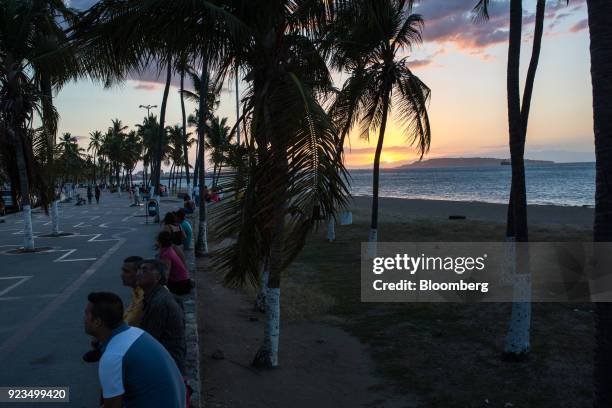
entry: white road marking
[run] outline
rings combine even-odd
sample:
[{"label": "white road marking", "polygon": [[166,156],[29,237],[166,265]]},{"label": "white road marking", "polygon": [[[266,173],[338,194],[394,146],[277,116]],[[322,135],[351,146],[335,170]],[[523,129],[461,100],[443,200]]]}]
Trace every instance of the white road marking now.
[{"label": "white road marking", "polygon": [[67,262],[86,261],[92,261],[98,259],[96,258],[82,258],[64,259],[69,256],[73,253],[77,251],[77,249],[67,249],[65,250],[53,250],[48,252],[66,252],[65,254],[58,258],[53,261],[54,262]]},{"label": "white road marking", "polygon": [[[127,238],[120,238],[121,239],[110,248],[93,264],[57,296],[46,305],[42,309],[34,318],[22,324],[19,328],[11,337],[0,343],[0,362],[9,354],[13,352],[27,338],[32,335],[41,324],[48,320],[51,315],[75,293],[87,280],[91,276],[124,244]],[[118,238],[121,233],[118,233],[113,236]],[[133,232],[136,229],[130,228]]]},{"label": "white road marking", "polygon": [[125,222],[126,221],[130,218],[132,217],[132,215],[128,215],[130,216],[127,216],[121,219],[121,222]]},{"label": "white road marking", "polygon": [[53,298],[58,296],[60,294],[43,294],[41,295],[36,295],[22,296],[4,297],[0,297],[0,301],[10,301],[21,300],[30,299],[49,298]]},{"label": "white road marking", "polygon": [[[12,233],[12,235],[24,235],[24,231],[23,230],[19,230],[19,231]],[[44,233],[42,232],[38,232],[34,231],[31,233],[35,236],[42,234]]]},{"label": "white road marking", "polygon": [[96,239],[104,234],[93,234],[95,235],[86,242],[99,242],[116,241],[120,239],[118,238],[98,239]]},{"label": "white road marking", "polygon": [[95,216],[91,217],[91,220],[94,220],[100,217],[98,214],[97,216]]},{"label": "white road marking", "polygon": [[25,282],[31,278],[33,277],[31,276],[15,276],[11,277],[0,277],[0,280],[10,280],[19,279],[19,281],[1,291],[0,292],[0,297],[7,293],[11,290],[15,288]]}]

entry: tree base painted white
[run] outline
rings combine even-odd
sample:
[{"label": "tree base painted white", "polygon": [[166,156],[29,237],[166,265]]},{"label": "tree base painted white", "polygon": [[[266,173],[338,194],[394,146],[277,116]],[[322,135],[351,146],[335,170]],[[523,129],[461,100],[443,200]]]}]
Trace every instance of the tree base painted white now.
[{"label": "tree base painted white", "polygon": [[332,217],[330,217],[327,222],[327,241],[332,243],[335,239],[335,219]]},{"label": "tree base painted white", "polygon": [[267,290],[269,275],[269,269],[266,264],[268,263],[265,261],[261,276],[260,283],[260,289],[257,295],[254,305],[254,310],[263,313],[266,311],[266,298]]},{"label": "tree base painted white", "polygon": [[343,226],[347,225],[351,225],[353,222],[352,212],[350,211],[343,211],[340,216],[340,225]]},{"label": "tree base painted white", "polygon": [[371,229],[369,234],[367,246],[367,255],[368,259],[372,259],[376,257],[377,255],[377,229]]},{"label": "tree base painted white", "polygon": [[160,213],[160,197],[159,195],[155,195],[151,198],[156,201],[157,207],[157,212],[154,218],[154,222],[159,223],[161,218]]},{"label": "tree base painted white", "polygon": [[207,233],[207,221],[205,220],[199,222],[198,237],[196,244],[196,251],[199,256],[207,255],[209,250],[208,248]]},{"label": "tree base painted white", "polygon": [[521,360],[528,355],[530,348],[531,303],[531,278],[530,274],[514,275],[513,294],[514,300],[512,306],[510,325],[506,336],[504,350],[504,357],[509,360]]},{"label": "tree base painted white", "polygon": [[59,225],[59,212],[58,208],[59,206],[59,202],[60,201],[56,200],[52,202],[51,210],[52,232],[53,235],[59,235],[61,231],[60,232]]},{"label": "tree base painted white", "polygon": [[264,342],[254,358],[253,365],[257,367],[268,368],[273,368],[278,367],[278,351],[280,331],[280,288],[268,288],[266,299],[266,323],[264,333]]},{"label": "tree base painted white", "polygon": [[22,209],[23,216],[24,220],[24,250],[34,250],[34,241],[32,225],[31,205],[24,205]]}]

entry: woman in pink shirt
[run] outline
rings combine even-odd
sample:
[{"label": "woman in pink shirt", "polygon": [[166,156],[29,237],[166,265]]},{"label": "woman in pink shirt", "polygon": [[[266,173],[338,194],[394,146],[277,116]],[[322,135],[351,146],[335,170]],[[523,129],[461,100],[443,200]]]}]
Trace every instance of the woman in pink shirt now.
[{"label": "woman in pink shirt", "polygon": [[158,236],[157,242],[159,249],[159,259],[166,265],[167,275],[167,286],[171,293],[182,295],[190,293],[193,286],[192,282],[189,276],[189,271],[179,256],[174,250],[172,240],[172,234],[168,231],[161,231]]}]

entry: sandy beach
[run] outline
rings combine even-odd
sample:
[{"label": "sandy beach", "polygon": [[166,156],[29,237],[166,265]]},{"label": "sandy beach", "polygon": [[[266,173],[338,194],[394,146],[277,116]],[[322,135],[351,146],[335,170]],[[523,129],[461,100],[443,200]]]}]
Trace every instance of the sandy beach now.
[{"label": "sandy beach", "polygon": [[[381,220],[390,221],[409,218],[415,219],[424,218],[446,220],[452,215],[460,215],[465,216],[467,220],[488,221],[502,224],[506,222],[507,205],[490,203],[434,200],[408,199],[381,197],[379,203],[379,216]],[[529,225],[534,225],[550,227],[563,227],[579,229],[592,229],[594,212],[594,208],[545,205],[529,205],[528,210],[528,219]],[[371,206],[371,197],[365,196],[355,196],[350,207],[353,211],[369,214]]]}]

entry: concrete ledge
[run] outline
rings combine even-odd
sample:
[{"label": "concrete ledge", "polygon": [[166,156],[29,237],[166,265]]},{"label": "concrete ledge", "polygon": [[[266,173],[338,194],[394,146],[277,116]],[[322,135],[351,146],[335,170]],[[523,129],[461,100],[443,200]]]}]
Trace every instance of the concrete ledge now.
[{"label": "concrete ledge", "polygon": [[[195,286],[189,295],[182,296],[185,316],[185,325],[186,353],[185,372],[189,384],[193,391],[191,398],[191,408],[201,408],[202,404],[201,395],[200,366],[199,347],[197,309],[197,289]],[[192,278],[195,283],[195,258],[193,250],[184,252]]]}]

